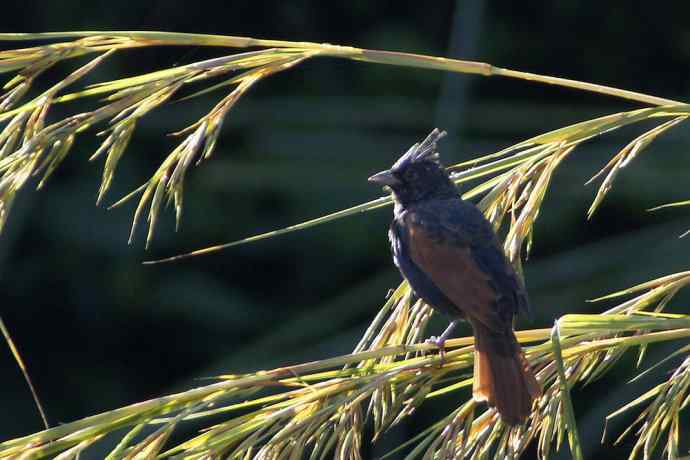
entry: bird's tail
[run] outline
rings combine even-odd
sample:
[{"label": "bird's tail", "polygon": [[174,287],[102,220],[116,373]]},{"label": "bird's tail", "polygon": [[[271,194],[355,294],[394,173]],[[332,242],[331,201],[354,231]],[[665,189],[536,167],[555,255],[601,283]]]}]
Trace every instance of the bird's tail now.
[{"label": "bird's tail", "polygon": [[473,322],[475,345],[473,396],[476,401],[485,401],[491,406],[496,408],[503,421],[511,425],[523,422],[529,415],[532,409],[533,403],[541,394],[541,389],[525,357],[512,329],[499,333],[495,332],[478,322]]}]

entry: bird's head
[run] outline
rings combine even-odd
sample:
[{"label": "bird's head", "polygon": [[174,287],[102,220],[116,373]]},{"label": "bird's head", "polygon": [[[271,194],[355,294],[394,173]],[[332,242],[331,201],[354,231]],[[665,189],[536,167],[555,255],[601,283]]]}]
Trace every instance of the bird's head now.
[{"label": "bird's head", "polygon": [[417,143],[410,147],[406,153],[399,158],[391,168],[369,177],[370,182],[390,187],[397,202],[404,206],[431,199],[451,197],[457,196],[457,190],[440,161],[436,147],[437,141],[446,135],[445,131],[434,129],[421,143]]}]

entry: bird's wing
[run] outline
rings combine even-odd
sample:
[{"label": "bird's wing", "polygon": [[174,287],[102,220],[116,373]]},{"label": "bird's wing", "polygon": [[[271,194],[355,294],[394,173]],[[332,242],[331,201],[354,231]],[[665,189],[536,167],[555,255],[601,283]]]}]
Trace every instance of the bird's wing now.
[{"label": "bird's wing", "polygon": [[502,311],[497,301],[500,296],[492,286],[493,282],[491,275],[485,272],[476,261],[470,245],[459,245],[432,235],[421,225],[410,219],[407,223],[407,239],[412,260],[436,285],[440,291],[470,318],[479,321],[490,329],[498,332],[505,330],[506,326],[511,324],[513,312]]},{"label": "bird's wing", "polygon": [[485,242],[475,245],[472,253],[478,266],[485,272],[490,274],[492,279],[492,285],[501,296],[501,308],[509,310],[516,314],[521,311],[531,318],[531,311],[527,291],[510,263],[505,256],[498,242]]},{"label": "bird's wing", "polygon": [[[420,223],[424,221],[436,223],[435,235],[439,235],[441,240],[448,240],[450,245],[469,246],[474,260],[480,270],[489,275],[491,287],[498,293],[498,311],[512,319],[512,315],[516,315],[521,311],[531,316],[528,296],[524,285],[503,252],[501,245],[490,224],[479,209],[471,203],[458,200],[444,200],[432,204],[418,215],[414,216]],[[430,219],[430,214],[436,217]]]}]

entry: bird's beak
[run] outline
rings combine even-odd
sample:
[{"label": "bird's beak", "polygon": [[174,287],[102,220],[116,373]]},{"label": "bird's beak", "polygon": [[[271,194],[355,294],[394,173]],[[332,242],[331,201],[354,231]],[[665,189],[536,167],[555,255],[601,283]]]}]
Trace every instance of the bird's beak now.
[{"label": "bird's beak", "polygon": [[375,174],[368,178],[368,181],[377,184],[389,186],[393,186],[399,184],[400,182],[394,175],[390,170],[386,170]]}]

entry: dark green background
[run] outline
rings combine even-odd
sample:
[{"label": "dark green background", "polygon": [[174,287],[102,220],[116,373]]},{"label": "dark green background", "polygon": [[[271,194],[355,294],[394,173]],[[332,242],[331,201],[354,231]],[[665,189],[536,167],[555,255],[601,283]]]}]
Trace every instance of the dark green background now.
[{"label": "dark green background", "polygon": [[[187,176],[182,231],[174,234],[172,212],[166,212],[150,252],[144,252],[142,231],[133,247],[126,244],[134,204],[110,212],[94,206],[102,164],[85,161],[97,146],[91,131],[84,136],[43,192],[22,191],[0,240],[0,310],[20,349],[53,425],[200,384],[200,377],[262,369],[350,352],[399,276],[391,264],[386,236],[390,208],[286,236],[171,265],[142,266],[140,262],[289,225],[380,196],[381,191],[365,182],[368,175],[389,165],[408,146],[437,125],[451,133],[440,147],[447,163],[490,153],[537,134],[569,124],[641,105],[611,98],[520,81],[467,76],[321,58],[260,82],[231,112],[213,158]],[[315,41],[480,60],[502,67],[590,81],[686,101],[690,92],[690,5],[686,2],[481,2],[284,2],[280,1],[126,2],[68,0],[49,2],[3,2],[0,28],[2,32],[118,29],[167,30]],[[598,312],[606,306],[584,300],[688,267],[689,242],[676,237],[690,227],[687,209],[646,213],[650,206],[690,197],[688,174],[690,137],[686,123],[663,136],[622,173],[594,220],[587,222],[584,215],[597,187],[582,184],[643,128],[635,126],[582,146],[559,168],[536,226],[534,251],[526,266],[527,282],[536,313],[534,322],[524,327],[547,327],[564,312]],[[176,142],[163,134],[182,128],[206,112],[220,93],[155,111],[139,127],[120,165],[108,202],[112,202],[148,178]],[[599,445],[604,415],[652,386],[670,367],[632,385],[623,385],[634,373],[633,353],[603,380],[575,392],[575,404],[588,457],[624,455],[629,444],[617,450]],[[29,393],[8,350],[0,353],[0,441],[42,429]],[[95,74],[101,81],[223,54],[221,49],[161,48],[120,52]],[[369,454],[380,453],[438,419],[459,396],[428,405]],[[643,367],[674,349],[667,345],[653,348]],[[58,78],[79,62],[71,62],[46,76]],[[686,296],[672,303],[685,312]],[[609,439],[624,425],[611,424]]]}]

